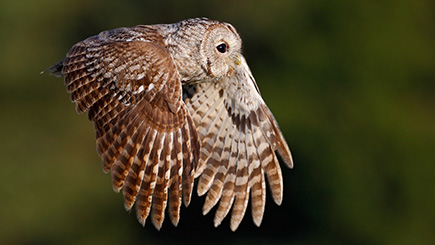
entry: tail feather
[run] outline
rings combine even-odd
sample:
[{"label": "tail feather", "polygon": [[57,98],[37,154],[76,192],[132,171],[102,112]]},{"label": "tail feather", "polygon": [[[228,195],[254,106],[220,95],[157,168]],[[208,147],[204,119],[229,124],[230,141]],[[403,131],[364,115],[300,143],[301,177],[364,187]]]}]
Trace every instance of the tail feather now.
[{"label": "tail feather", "polygon": [[47,72],[51,75],[58,77],[61,77],[63,75],[62,72],[64,61],[65,60],[62,60],[60,61],[54,65],[50,67],[45,70],[41,71],[40,74]]}]

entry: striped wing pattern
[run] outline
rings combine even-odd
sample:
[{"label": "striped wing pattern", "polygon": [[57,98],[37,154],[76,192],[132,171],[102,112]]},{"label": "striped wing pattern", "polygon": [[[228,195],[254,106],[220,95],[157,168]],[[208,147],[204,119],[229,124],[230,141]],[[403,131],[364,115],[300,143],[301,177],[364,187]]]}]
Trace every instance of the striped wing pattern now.
[{"label": "striped wing pattern", "polygon": [[[89,119],[93,121],[96,128],[97,150],[102,159],[103,168],[105,172],[111,171],[113,188],[117,191],[123,190],[126,210],[131,209],[134,203],[139,221],[144,224],[150,213],[152,222],[159,230],[163,222],[167,203],[169,207],[169,216],[174,225],[178,224],[182,196],[185,205],[189,205],[193,184],[193,179],[200,147],[194,124],[182,99],[181,84],[176,68],[169,53],[165,48],[159,36],[148,30],[148,40],[132,40],[127,36],[132,30],[117,29],[105,32],[74,45],[65,59],[51,69],[59,69],[65,77],[65,84],[79,113],[88,111]],[[129,38],[128,42],[123,40]]]},{"label": "striped wing pattern", "polygon": [[215,83],[204,83],[193,85],[185,85],[183,89],[185,102],[196,125],[197,132],[201,142],[201,150],[196,177],[200,176],[197,189],[199,195],[207,194],[203,210],[204,214],[208,213],[220,200],[214,219],[215,226],[219,225],[232,208],[230,227],[233,231],[237,229],[245,213],[250,193],[253,220],[258,227],[261,223],[265,205],[265,175],[266,175],[273,199],[279,205],[282,201],[283,186],[280,166],[275,153],[277,151],[289,168],[293,165],[290,151],[272,114],[260,96],[258,89],[244,58],[240,68],[236,70],[234,75]]},{"label": "striped wing pattern", "polygon": [[123,190],[125,208],[129,210],[135,205],[138,221],[144,225],[148,215],[156,229],[161,228],[167,208],[172,223],[176,226],[179,222],[181,201],[187,206],[190,201],[194,178],[199,177],[197,190],[199,195],[207,194],[203,210],[205,215],[219,202],[214,221],[217,227],[232,209],[230,226],[233,231],[237,229],[244,216],[250,198],[254,224],[260,226],[264,212],[267,179],[274,201],[279,205],[282,200],[283,185],[280,166],[275,154],[276,150],[288,167],[293,167],[290,151],[272,114],[261,97],[254,79],[244,58],[232,75],[215,82],[207,82],[182,86],[176,66],[160,35],[152,26],[138,26],[131,28],[123,28],[106,31],[74,45],[64,60],[50,68],[50,72],[64,75],[66,87],[79,113],[88,111],[89,119],[95,123],[98,153],[101,157],[104,171],[111,172],[113,189],[117,191]]}]

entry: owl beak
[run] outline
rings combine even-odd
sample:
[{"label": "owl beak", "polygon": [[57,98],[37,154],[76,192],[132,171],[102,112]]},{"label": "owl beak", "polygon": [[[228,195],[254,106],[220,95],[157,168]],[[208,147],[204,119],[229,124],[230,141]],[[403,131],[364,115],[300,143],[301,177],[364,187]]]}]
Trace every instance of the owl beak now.
[{"label": "owl beak", "polygon": [[240,66],[242,62],[242,60],[240,56],[240,55],[237,54],[234,58],[234,63],[238,66]]}]

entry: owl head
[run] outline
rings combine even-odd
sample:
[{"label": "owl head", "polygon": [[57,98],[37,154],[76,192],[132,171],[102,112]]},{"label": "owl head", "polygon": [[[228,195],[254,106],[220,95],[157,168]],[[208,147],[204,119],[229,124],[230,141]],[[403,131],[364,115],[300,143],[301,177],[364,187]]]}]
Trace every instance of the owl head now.
[{"label": "owl head", "polygon": [[205,18],[195,18],[181,21],[177,23],[164,26],[160,30],[165,38],[165,42],[172,56],[183,83],[193,83],[214,80],[218,80],[222,77],[232,75],[235,69],[240,66],[242,58],[241,51],[241,39],[233,26],[227,23],[222,22]]},{"label": "owl head", "polygon": [[241,38],[235,30],[230,24],[220,22],[209,26],[206,31],[200,45],[200,60],[199,62],[203,68],[211,78],[220,78],[224,76],[232,75],[233,71],[241,64]]}]

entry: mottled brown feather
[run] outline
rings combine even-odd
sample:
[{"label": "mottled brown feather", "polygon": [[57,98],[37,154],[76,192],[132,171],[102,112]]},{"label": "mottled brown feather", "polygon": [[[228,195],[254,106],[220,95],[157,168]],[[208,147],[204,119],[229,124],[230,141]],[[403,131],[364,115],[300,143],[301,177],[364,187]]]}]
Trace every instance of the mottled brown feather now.
[{"label": "mottled brown feather", "polygon": [[[154,28],[139,26],[132,28],[124,28],[107,31],[78,43],[70,50],[65,59],[57,69],[62,69],[67,89],[79,113],[89,111],[88,118],[94,122],[97,140],[97,150],[102,159],[103,171],[112,173],[113,188],[118,191],[123,188],[126,209],[130,209],[136,201],[138,220],[144,225],[152,207],[151,217],[154,225],[159,229],[163,221],[169,187],[170,213],[172,222],[178,224],[181,195],[184,195],[185,204],[189,203],[193,182],[193,176],[198,160],[200,146],[193,122],[181,98],[181,84],[176,67],[159,33]],[[140,32],[142,36],[136,34]]]}]

